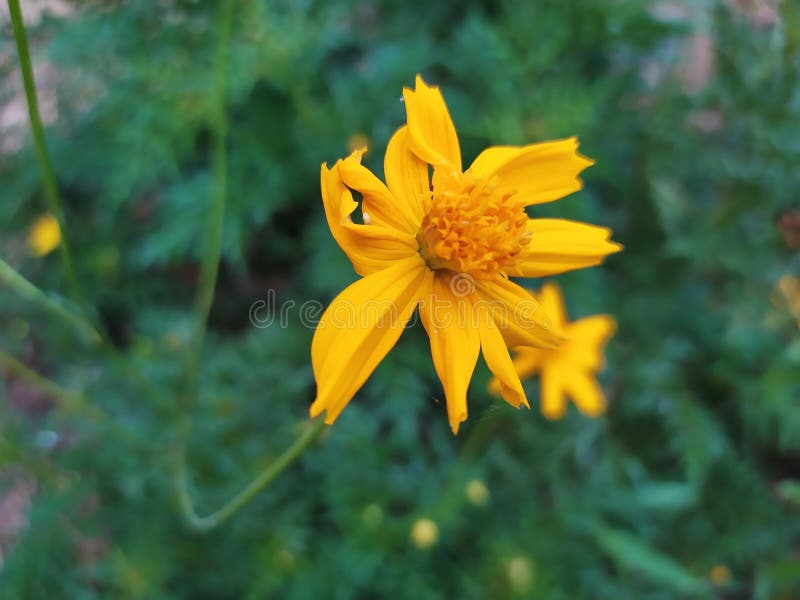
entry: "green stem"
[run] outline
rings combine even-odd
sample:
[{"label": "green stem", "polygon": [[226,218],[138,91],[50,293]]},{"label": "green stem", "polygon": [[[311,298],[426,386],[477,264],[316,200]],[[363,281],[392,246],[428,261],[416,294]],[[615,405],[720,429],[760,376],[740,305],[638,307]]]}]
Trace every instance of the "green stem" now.
[{"label": "green stem", "polygon": [[198,516],[189,491],[189,480],[187,462],[187,444],[197,397],[197,372],[203,348],[208,319],[214,296],[222,247],[227,181],[227,164],[226,147],[227,125],[225,107],[228,53],[232,15],[233,0],[227,0],[220,13],[218,46],[216,51],[214,73],[216,103],[212,123],[214,138],[214,150],[212,161],[214,184],[205,248],[201,265],[192,340],[188,352],[181,383],[182,389],[174,463],[174,483],[179,511],[188,527],[197,532],[207,532],[219,526],[252,500],[307,449],[320,434],[324,427],[324,421],[320,419],[310,427],[282,454],[272,463],[266,467],[240,492],[219,509],[206,516]]},{"label": "green stem", "polygon": [[12,289],[25,299],[42,308],[66,322],[85,336],[94,344],[101,344],[103,339],[101,335],[93,325],[50,297],[22,276],[7,263],[0,258],[0,282]]},{"label": "green stem", "polygon": [[227,190],[227,152],[226,148],[227,126],[226,109],[228,48],[230,37],[233,1],[227,0],[221,9],[219,27],[219,38],[214,61],[214,86],[216,99],[211,124],[214,140],[212,163],[213,183],[211,208],[209,212],[205,238],[206,244],[200,266],[199,281],[196,299],[193,332],[185,367],[185,383],[189,389],[193,388],[200,356],[202,352],[208,318],[213,302],[221,255]]},{"label": "green stem", "polygon": [[78,414],[93,421],[115,435],[115,439],[124,440],[144,453],[156,452],[151,440],[138,435],[133,431],[124,427],[113,419],[107,412],[89,403],[84,395],[67,390],[56,383],[40,374],[4,350],[0,348],[0,366],[4,367],[8,373],[48,394],[59,401],[57,408]]},{"label": "green stem", "polygon": [[306,429],[304,433],[282,454],[273,462],[265,468],[241,491],[219,509],[206,516],[199,516],[196,512],[189,494],[187,477],[185,468],[180,469],[180,479],[176,482],[179,506],[186,523],[193,531],[202,533],[207,532],[219,526],[232,516],[240,509],[253,500],[256,496],[291,464],[317,439],[324,428],[324,420],[320,418]]},{"label": "green stem", "polygon": [[73,298],[82,309],[86,309],[85,299],[74,271],[70,246],[67,238],[65,217],[62,203],[46,144],[44,132],[39,111],[38,100],[25,27],[22,16],[19,0],[8,0],[8,4],[16,43],[27,101],[29,117],[37,158],[43,179],[45,194],[50,211],[59,222],[62,236],[60,247],[61,260]]},{"label": "green stem", "polygon": [[227,187],[227,164],[226,141],[227,134],[226,101],[228,50],[231,28],[233,0],[226,0],[219,15],[219,35],[214,65],[215,106],[211,124],[214,142],[212,161],[213,182],[212,203],[208,218],[205,249],[202,258],[195,308],[193,333],[183,370],[179,408],[177,437],[174,456],[174,484],[178,508],[187,526],[195,532],[207,532],[219,526],[252,500],[307,449],[322,431],[325,422],[321,419],[308,429],[282,454],[262,471],[234,497],[217,510],[206,516],[198,516],[190,494],[187,460],[187,446],[197,395],[197,372],[203,348],[209,314],[212,306],[221,256]]},{"label": "green stem", "polygon": [[188,527],[195,531],[204,532],[218,526],[251,500],[306,449],[319,433],[322,425],[317,425],[302,436],[276,461],[267,467],[236,496],[217,511],[205,517],[197,516],[188,488],[187,445],[197,398],[197,372],[203,349],[208,319],[213,302],[221,255],[227,187],[227,158],[226,145],[227,129],[226,108],[228,48],[230,40],[233,0],[226,0],[219,14],[219,31],[214,63],[214,84],[215,100],[211,123],[213,138],[212,170],[213,186],[205,240],[206,244],[201,262],[197,295],[195,300],[194,325],[181,380],[177,434],[174,456],[174,486],[179,510]]},{"label": "green stem", "polygon": [[71,409],[82,408],[86,406],[85,400],[81,395],[73,393],[63,388],[54,382],[41,375],[26,365],[4,350],[0,349],[0,365],[4,366],[8,372],[29,383],[50,395],[60,400],[66,407]]}]

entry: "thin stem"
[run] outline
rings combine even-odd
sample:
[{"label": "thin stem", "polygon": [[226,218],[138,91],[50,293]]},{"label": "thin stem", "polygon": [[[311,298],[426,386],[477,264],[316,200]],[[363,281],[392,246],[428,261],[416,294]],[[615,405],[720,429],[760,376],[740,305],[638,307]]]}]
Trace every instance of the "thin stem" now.
[{"label": "thin stem", "polygon": [[199,516],[196,512],[189,494],[187,477],[185,468],[180,470],[181,478],[177,483],[177,493],[181,511],[188,526],[194,531],[202,533],[207,532],[219,526],[250,502],[268,485],[301,455],[319,436],[325,427],[324,420],[320,418],[306,429],[304,433],[286,450],[276,460],[266,467],[246,486],[239,493],[217,510],[206,516]]},{"label": "thin stem", "polygon": [[219,26],[219,36],[214,63],[214,86],[216,99],[211,124],[214,140],[212,163],[213,184],[211,209],[209,213],[205,238],[206,244],[201,262],[197,295],[195,301],[195,310],[192,340],[188,351],[184,382],[189,388],[193,388],[200,356],[202,352],[208,318],[213,302],[221,255],[227,190],[227,152],[226,147],[227,127],[226,108],[228,48],[230,37],[233,1],[227,0],[221,10]]},{"label": "thin stem", "polygon": [[189,528],[197,532],[207,532],[219,526],[252,500],[307,449],[320,434],[324,427],[324,421],[320,419],[306,430],[288,449],[262,471],[234,497],[217,510],[206,516],[199,516],[194,506],[189,490],[187,459],[187,443],[197,396],[197,371],[203,348],[208,318],[213,301],[222,247],[227,181],[227,164],[226,147],[227,125],[225,107],[228,53],[232,15],[233,0],[227,0],[220,13],[218,45],[215,58],[215,78],[216,106],[212,121],[214,137],[214,153],[212,159],[214,185],[206,237],[207,243],[202,259],[199,284],[195,307],[195,320],[192,339],[184,369],[175,456],[175,489],[180,513]]},{"label": "thin stem", "polygon": [[62,236],[60,247],[60,254],[63,268],[74,300],[85,312],[86,306],[84,296],[74,271],[70,246],[67,238],[65,217],[61,198],[47,148],[38,103],[35,81],[31,63],[26,31],[24,25],[19,0],[8,0],[8,4],[12,23],[28,107],[29,119],[37,157],[43,180],[45,194],[50,211],[59,222]]},{"label": "thin stem", "polygon": [[0,348],[0,366],[4,367],[7,372],[46,393],[59,401],[57,408],[81,414],[88,419],[92,420],[116,435],[115,439],[123,439],[135,446],[142,452],[156,452],[151,439],[146,439],[138,435],[133,431],[125,428],[102,409],[89,403],[84,395],[70,391],[35,371],[12,355]]},{"label": "thin stem", "polygon": [[86,406],[85,399],[80,395],[69,391],[35,371],[4,350],[0,349],[0,365],[4,366],[8,372],[27,382],[61,401],[65,407],[73,409],[78,408],[82,409]]},{"label": "thin stem", "polygon": [[94,344],[102,344],[103,338],[96,328],[88,321],[68,309],[45,293],[21,275],[6,262],[0,259],[0,282],[12,289],[25,299],[40,307],[66,322],[75,329],[80,332]]}]

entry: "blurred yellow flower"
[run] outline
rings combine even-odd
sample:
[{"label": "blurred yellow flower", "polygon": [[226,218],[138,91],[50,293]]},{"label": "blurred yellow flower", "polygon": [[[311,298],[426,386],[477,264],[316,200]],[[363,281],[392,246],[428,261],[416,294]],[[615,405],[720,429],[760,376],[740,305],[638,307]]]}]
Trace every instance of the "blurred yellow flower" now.
[{"label": "blurred yellow flower", "polygon": [[465,489],[465,493],[469,501],[476,506],[482,506],[486,505],[489,499],[490,493],[485,484],[480,479],[472,479],[467,485]]},{"label": "blurred yellow flower", "polygon": [[61,241],[61,232],[58,220],[51,213],[47,213],[40,216],[34,221],[29,230],[28,239],[28,244],[31,251],[35,256],[43,257],[51,252],[58,247]]},{"label": "blurred yellow flower", "polygon": [[783,296],[786,306],[800,327],[800,278],[789,275],[783,275],[778,282],[777,287]]},{"label": "blurred yellow flower", "polygon": [[[616,323],[610,315],[595,315],[569,323],[560,288],[555,284],[550,282],[543,285],[539,293],[535,294],[545,312],[554,322],[554,326],[563,331],[567,338],[559,347],[551,349],[528,347],[515,347],[514,365],[517,373],[523,379],[538,373],[541,381],[540,392],[542,414],[549,419],[560,419],[566,411],[568,395],[583,414],[594,417],[603,413],[606,406],[606,399],[594,375],[604,366],[604,346],[616,329]],[[492,379],[489,388],[492,393],[504,396],[512,392],[499,379]]]},{"label": "blurred yellow flower", "polygon": [[436,523],[430,519],[426,518],[420,518],[413,525],[410,536],[413,543],[418,547],[422,549],[427,549],[435,545],[438,539],[438,527]]},{"label": "blurred yellow flower", "polygon": [[[504,397],[515,407],[528,404],[508,353],[508,344],[553,347],[560,339],[527,291],[509,280],[508,276],[539,277],[599,264],[609,254],[619,251],[607,228],[558,219],[529,219],[525,207],[559,199],[582,188],[578,174],[593,162],[577,153],[577,138],[520,146],[488,147],[464,172],[457,134],[439,89],[427,85],[418,75],[415,89],[403,89],[407,121],[389,140],[384,163],[386,185],[360,163],[366,149],[358,150],[329,169],[324,163],[320,171],[323,202],[331,233],[362,278],[344,290],[322,315],[312,343],[312,362],[318,392],[309,412],[313,418],[325,412],[325,423],[332,423],[395,343],[417,307],[429,338],[435,368],[444,388],[449,421],[454,434],[467,416],[467,390],[479,353],[507,391]],[[361,224],[350,218],[358,207],[351,190],[361,195]]]},{"label": "blurred yellow flower", "polygon": [[730,569],[724,563],[713,567],[709,573],[709,577],[714,584],[718,586],[722,586],[730,582],[731,576]]},{"label": "blurred yellow flower", "polygon": [[507,573],[510,585],[515,593],[520,594],[527,592],[534,580],[534,568],[529,558],[525,556],[518,556],[513,558],[508,562]]}]

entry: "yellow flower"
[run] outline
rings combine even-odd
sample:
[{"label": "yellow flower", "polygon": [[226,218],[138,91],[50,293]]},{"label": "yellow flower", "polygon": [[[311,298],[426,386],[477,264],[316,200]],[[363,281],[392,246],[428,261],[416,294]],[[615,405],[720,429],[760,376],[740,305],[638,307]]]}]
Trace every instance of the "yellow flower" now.
[{"label": "yellow flower", "polygon": [[31,251],[35,256],[43,257],[51,252],[58,247],[61,241],[61,232],[58,220],[51,214],[47,213],[38,217],[31,226],[28,235],[28,244]]},{"label": "yellow flower", "polygon": [[520,594],[529,590],[534,579],[535,571],[530,559],[525,556],[518,556],[508,561],[507,572],[508,578],[512,588],[516,593]]},{"label": "yellow flower", "polygon": [[[598,264],[621,246],[609,241],[609,229],[565,220],[528,218],[525,207],[558,199],[582,188],[578,174],[593,162],[579,155],[575,138],[516,147],[492,147],[482,152],[467,170],[463,171],[457,134],[439,89],[427,85],[418,75],[415,89],[403,89],[408,122],[389,141],[384,162],[385,184],[360,163],[366,149],[357,150],[330,168],[323,164],[320,172],[323,202],[331,233],[362,277],[337,296],[321,317],[310,349],[318,393],[310,411],[312,418],[326,411],[325,422],[332,423],[395,343],[417,307],[430,340],[434,366],[443,384],[450,424],[454,434],[467,416],[467,388],[480,353],[507,391],[505,398],[516,407],[528,404],[510,358],[507,345],[554,346],[561,338],[528,292],[509,280],[508,276],[540,277]],[[352,191],[361,195],[361,224],[351,219],[358,206]]]},{"label": "yellow flower", "polygon": [[[536,295],[543,309],[554,322],[555,326],[564,332],[567,338],[558,348],[515,347],[514,367],[519,376],[524,379],[539,372],[541,383],[540,389],[541,409],[544,416],[550,419],[560,419],[566,411],[568,395],[579,409],[585,415],[594,417],[603,413],[606,407],[606,399],[594,375],[604,367],[604,346],[616,329],[616,323],[610,315],[595,315],[569,323],[560,288],[555,283],[546,283]],[[504,397],[509,393],[504,383],[498,379],[492,379],[489,390]]]},{"label": "yellow flower", "polygon": [[469,481],[465,488],[465,492],[468,499],[473,505],[479,506],[483,506],[487,504],[490,497],[490,493],[484,482],[478,479],[474,479]]},{"label": "yellow flower", "polygon": [[722,564],[713,567],[709,573],[709,577],[714,584],[718,586],[723,586],[730,582],[731,578],[731,571],[726,565]]},{"label": "yellow flower", "polygon": [[435,545],[438,539],[438,535],[439,531],[436,523],[430,519],[426,518],[419,518],[413,525],[410,535],[410,537],[414,544],[421,549],[428,549]]}]

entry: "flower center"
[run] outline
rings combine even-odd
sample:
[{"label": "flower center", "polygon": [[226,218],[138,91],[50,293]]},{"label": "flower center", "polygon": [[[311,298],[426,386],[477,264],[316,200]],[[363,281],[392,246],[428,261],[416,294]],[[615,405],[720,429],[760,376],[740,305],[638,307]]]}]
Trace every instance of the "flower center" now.
[{"label": "flower center", "polygon": [[524,204],[511,198],[513,192],[497,190],[495,185],[470,175],[454,172],[443,176],[438,172],[434,178],[431,207],[422,221],[417,238],[422,256],[431,269],[445,269],[468,274],[477,279],[486,279],[513,264],[530,240],[530,234],[525,230],[528,219]]}]

